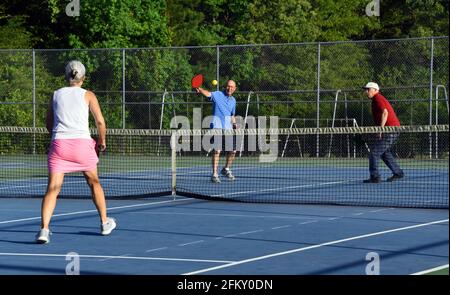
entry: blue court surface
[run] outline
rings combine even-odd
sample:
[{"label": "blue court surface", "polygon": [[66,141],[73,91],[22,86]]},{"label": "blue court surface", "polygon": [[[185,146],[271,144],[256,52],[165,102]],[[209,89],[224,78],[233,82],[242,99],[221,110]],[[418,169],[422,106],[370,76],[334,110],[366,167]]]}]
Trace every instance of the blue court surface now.
[{"label": "blue court surface", "polygon": [[197,200],[178,196],[153,198],[145,200],[108,200],[109,215],[117,219],[118,227],[110,236],[100,236],[99,231],[99,220],[93,203],[88,200],[60,199],[51,224],[51,243],[43,245],[34,244],[34,239],[40,224],[40,199],[0,199],[0,274],[49,274],[62,275],[74,270],[73,263],[77,258],[79,273],[83,275],[137,274],[150,275],[306,275],[310,274],[353,275],[377,274],[386,275],[402,275],[419,273],[449,264],[449,209],[423,209],[318,205],[246,203]]}]

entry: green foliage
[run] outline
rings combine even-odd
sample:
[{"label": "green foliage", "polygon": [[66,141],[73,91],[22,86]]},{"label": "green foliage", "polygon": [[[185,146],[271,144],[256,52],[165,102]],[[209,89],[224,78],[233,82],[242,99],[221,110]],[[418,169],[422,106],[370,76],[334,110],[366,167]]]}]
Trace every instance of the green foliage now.
[{"label": "green foliage", "polygon": [[33,38],[30,32],[28,32],[24,26],[24,18],[20,16],[13,17],[7,18],[6,23],[0,27],[0,48],[12,48],[19,49],[30,48],[33,42]]},{"label": "green foliage", "polygon": [[449,0],[424,0],[420,1],[412,0],[386,0],[381,2],[380,13],[380,21],[381,27],[370,34],[370,37],[377,39],[380,38],[397,38],[416,37],[449,35]]},{"label": "green foliage", "polygon": [[166,0],[144,0],[140,1],[130,0],[88,0],[79,0],[80,6],[79,16],[66,16],[66,6],[72,1],[62,0],[4,0],[4,13],[16,16],[22,16],[29,31],[35,38],[32,46],[40,48],[92,48],[107,47],[111,48],[124,47],[137,47],[164,46],[170,44],[170,34],[165,13],[166,9]]},{"label": "green foliage", "polygon": [[[32,122],[31,101],[32,103],[32,60],[30,51],[11,52],[7,51],[0,51],[0,99],[1,103],[0,116],[0,125],[5,125],[9,126],[13,125],[22,126],[30,126]],[[19,103],[25,103],[28,102],[28,104],[16,104]]]},{"label": "green foliage", "polygon": [[89,47],[94,48],[141,47],[169,45],[169,32],[166,22],[166,18],[164,14],[165,8],[165,0],[151,0],[137,1],[129,0],[125,1],[107,0],[93,0],[89,1],[81,1],[80,16],[74,17],[72,21],[67,26],[72,29],[68,35],[69,45],[75,48],[84,48]]}]

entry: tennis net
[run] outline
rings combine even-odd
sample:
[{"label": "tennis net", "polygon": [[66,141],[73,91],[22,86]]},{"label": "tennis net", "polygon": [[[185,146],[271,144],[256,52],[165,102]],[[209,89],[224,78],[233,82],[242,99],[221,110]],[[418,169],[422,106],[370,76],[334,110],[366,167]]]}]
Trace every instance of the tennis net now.
[{"label": "tennis net", "polygon": [[[232,182],[225,176],[220,177],[221,183],[214,183],[210,180],[212,173],[211,156],[213,152],[212,138],[223,138],[218,130],[108,130],[107,143],[107,152],[100,155],[99,174],[107,198],[143,198],[166,195],[175,195],[209,199],[251,202],[318,204],[436,208],[448,208],[448,142],[449,126],[445,125],[424,126],[304,128],[235,130],[223,140],[228,144],[228,138],[233,138],[237,152],[231,168],[236,179]],[[47,182],[46,154],[51,140],[45,128],[0,127],[0,197],[43,197]],[[392,150],[405,175],[402,179],[392,182],[385,181],[392,173],[380,160],[379,166],[382,178],[382,183],[363,183],[364,179],[369,178],[368,155],[380,134],[399,133],[399,138]],[[81,173],[68,173],[59,197],[90,198],[90,192]],[[225,164],[226,154],[221,153],[218,173]]]}]

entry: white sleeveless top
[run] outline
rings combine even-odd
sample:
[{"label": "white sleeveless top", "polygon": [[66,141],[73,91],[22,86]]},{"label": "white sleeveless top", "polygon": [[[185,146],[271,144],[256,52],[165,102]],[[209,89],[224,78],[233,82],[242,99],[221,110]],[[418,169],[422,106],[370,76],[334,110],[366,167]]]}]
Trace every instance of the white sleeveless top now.
[{"label": "white sleeveless top", "polygon": [[85,96],[86,90],[79,87],[63,87],[54,92],[53,99],[53,109],[54,119],[52,133],[52,139],[90,139],[89,122],[89,108],[84,98]]}]

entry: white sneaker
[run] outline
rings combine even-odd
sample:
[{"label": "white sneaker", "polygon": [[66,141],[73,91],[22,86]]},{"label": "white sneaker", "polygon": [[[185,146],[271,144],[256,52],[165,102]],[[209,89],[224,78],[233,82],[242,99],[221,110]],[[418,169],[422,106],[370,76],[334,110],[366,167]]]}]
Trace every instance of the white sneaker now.
[{"label": "white sneaker", "polygon": [[106,223],[102,223],[101,226],[101,234],[104,235],[109,235],[116,227],[117,226],[116,221],[114,218],[108,217]]},{"label": "white sneaker", "polygon": [[41,229],[37,235],[36,236],[36,243],[41,244],[45,244],[50,242],[50,237],[51,233],[49,229]]},{"label": "white sneaker", "polygon": [[221,182],[219,178],[220,177],[216,175],[212,175],[211,177],[211,181],[214,183],[220,183]]},{"label": "white sneaker", "polygon": [[227,177],[229,179],[227,180],[234,181],[235,179],[235,178],[230,169],[225,167],[221,170],[221,174]]}]

